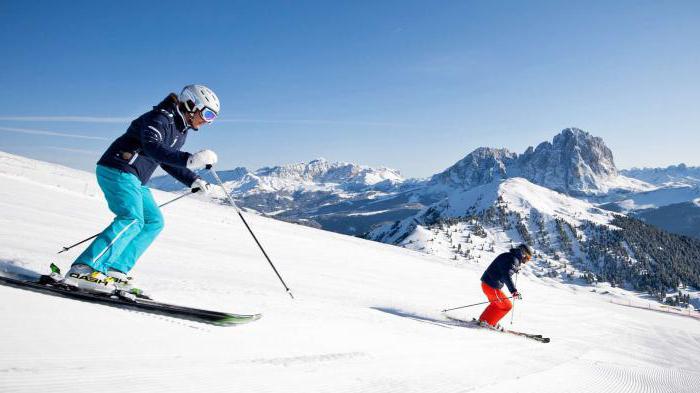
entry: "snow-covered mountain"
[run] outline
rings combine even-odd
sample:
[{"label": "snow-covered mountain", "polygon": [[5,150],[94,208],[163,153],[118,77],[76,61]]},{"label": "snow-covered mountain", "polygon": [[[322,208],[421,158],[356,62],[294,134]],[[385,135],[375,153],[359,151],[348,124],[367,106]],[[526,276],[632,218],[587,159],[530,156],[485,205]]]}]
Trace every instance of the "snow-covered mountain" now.
[{"label": "snow-covered mountain", "polygon": [[443,187],[449,190],[466,190],[481,185],[486,184],[498,179],[504,179],[509,177],[509,170],[517,161],[517,154],[513,153],[506,149],[499,149],[482,147],[475,150],[459,161],[444,171],[432,176],[428,185],[436,188]]},{"label": "snow-covered mountain", "polygon": [[[230,171],[222,171],[218,173],[226,188],[241,206],[280,219],[349,234],[358,234],[366,231],[379,220],[392,220],[403,217],[402,212],[407,209],[413,212],[416,208],[405,208],[406,204],[393,204],[392,209],[374,208],[362,208],[380,198],[393,195],[401,189],[410,188],[420,181],[404,179],[398,171],[383,167],[378,168],[342,162],[331,162],[321,158],[305,163],[299,163],[263,168],[253,171],[241,167]],[[171,191],[184,187],[169,176],[153,178],[150,184],[159,189]],[[211,183],[215,181],[207,170],[199,174]],[[219,197],[223,203],[224,198],[222,193]]]},{"label": "snow-covered mountain", "polygon": [[[620,175],[615,166],[612,154],[601,139],[575,128],[567,128],[554,137],[552,142],[543,142],[535,148],[529,148],[522,154],[513,153],[506,149],[478,148],[450,167],[428,179],[404,179],[398,171],[386,168],[375,168],[348,163],[335,163],[320,159],[305,163],[262,168],[255,171],[240,168],[220,173],[227,188],[242,206],[284,220],[299,222],[346,234],[363,234],[375,226],[409,217],[451,193],[464,191],[500,179],[523,177],[536,184],[571,195],[589,198],[611,195],[616,196],[604,202],[614,202],[625,196],[654,189],[652,185]],[[152,185],[163,190],[175,190],[183,187],[168,176],[152,179]],[[207,172],[202,176],[213,181]]]},{"label": "snow-covered mountain", "polygon": [[700,275],[691,271],[700,270],[700,262],[684,253],[691,251],[700,259],[700,243],[667,233],[621,214],[602,209],[590,203],[532,183],[523,178],[511,178],[503,180],[496,179],[486,184],[466,190],[453,189],[444,198],[411,217],[375,228],[364,237],[465,262],[490,261],[499,253],[520,243],[530,244],[537,250],[540,271],[542,275],[559,274],[584,278],[590,281],[603,280],[661,296],[667,286],[675,287],[681,282],[700,285]]},{"label": "snow-covered mountain", "polygon": [[[404,239],[419,225],[429,226],[443,219],[473,216],[495,208],[500,209],[508,207],[500,213],[515,215],[512,219],[528,220],[532,217],[545,218],[549,221],[558,218],[565,220],[570,225],[578,226],[587,221],[603,225],[611,221],[615,213],[598,208],[589,203],[534,184],[523,178],[512,178],[504,180],[495,180],[466,191],[454,190],[442,200],[424,209],[414,216],[397,223],[384,225],[376,228],[367,234],[367,238],[383,242],[402,244]],[[508,244],[525,241],[512,232]],[[513,227],[517,224],[514,220],[509,226]]]},{"label": "snow-covered mountain", "polygon": [[665,168],[634,168],[620,171],[624,176],[636,179],[658,186],[688,186],[695,187],[700,186],[700,167],[689,167],[682,163],[681,164],[669,166]]},{"label": "snow-covered mountain", "polygon": [[590,199],[609,210],[627,213],[635,212],[644,210],[655,209],[674,204],[690,202],[695,199],[700,198],[700,186],[696,186],[675,184],[665,186],[661,186],[652,190],[648,191],[624,193],[615,193]]},{"label": "snow-covered mountain", "polygon": [[633,214],[646,222],[671,232],[700,238],[700,209],[695,202],[700,196],[700,167],[689,167],[684,164],[662,168],[649,168],[624,170],[619,171],[626,176],[653,184],[656,188],[649,191],[625,194],[613,194],[597,199],[606,209]]},{"label": "snow-covered mountain", "polygon": [[[406,202],[391,201],[389,209],[375,202],[394,195],[401,190],[414,188],[422,182],[420,180],[404,179],[398,171],[383,167],[377,168],[349,163],[328,161],[324,159],[318,159],[311,162],[261,168],[255,171],[250,171],[244,168],[219,172],[226,188],[241,206],[283,220],[350,234],[357,234],[365,232],[373,225],[384,220],[394,220],[405,216],[404,211],[414,212],[417,208]],[[152,185],[163,190],[176,190],[182,187],[167,175],[153,179]],[[215,181],[208,172],[204,171],[200,175],[211,182]],[[223,194],[219,198],[224,201]]]},{"label": "snow-covered mountain", "polygon": [[[545,188],[585,200],[612,211],[627,213],[637,212],[641,218],[653,217],[652,223],[675,233],[688,234],[687,223],[679,226],[677,220],[663,220],[665,210],[649,214],[650,210],[672,205],[682,205],[685,212],[695,213],[691,201],[700,197],[700,170],[682,165],[661,169],[617,171],[612,152],[601,139],[577,128],[566,128],[553,138],[519,154],[503,149],[482,147],[475,150],[445,170],[425,180],[404,179],[398,171],[386,168],[374,168],[355,164],[332,162],[322,159],[314,160],[310,162],[263,168],[253,171],[243,168],[219,172],[227,188],[242,206],[280,219],[304,224],[346,234],[361,235],[376,227],[408,218],[448,196],[452,196],[495,181],[518,177]],[[176,190],[183,187],[167,175],[151,181],[155,187],[166,190]],[[671,207],[668,215],[673,215],[679,209]],[[208,173],[203,173],[204,177],[213,182]]]},{"label": "snow-covered mountain", "polygon": [[[539,265],[525,267],[517,285],[524,296],[509,328],[543,334],[553,339],[546,345],[512,336],[460,326],[446,319],[439,310],[485,300],[478,281],[488,261],[467,263],[243,213],[297,298],[290,301],[232,208],[193,198],[185,198],[162,209],[167,226],[131,274],[159,300],[233,312],[262,312],[262,320],[235,328],[219,327],[87,303],[1,286],[0,383],[1,392],[64,392],[79,393],[144,392],[401,392],[492,392],[547,393],[604,391],[689,393],[700,391],[698,320],[649,310],[671,311],[619,287],[543,275]],[[0,204],[0,274],[45,273],[51,261],[65,269],[82,249],[56,255],[58,248],[96,232],[112,219],[92,174],[0,152]],[[549,194],[534,208],[545,213],[578,217],[610,217],[562,196]],[[482,194],[507,194],[530,200],[530,192],[546,192],[515,178]],[[479,306],[455,311],[450,315],[463,318],[477,317],[483,308]],[[175,194],[154,190],[154,198],[160,202],[174,198]],[[468,248],[477,252],[482,238],[474,234]],[[506,201],[514,210],[528,207],[514,199]],[[683,308],[678,314],[697,315]]]},{"label": "snow-covered mountain", "polygon": [[544,187],[571,195],[600,195],[618,191],[638,191],[651,190],[652,186],[641,181],[620,175],[614,163],[612,152],[604,143],[602,139],[576,128],[567,128],[553,138],[553,142],[543,142],[535,148],[530,147],[522,154],[513,153],[505,149],[479,148],[443,172],[432,177],[431,184],[465,189],[490,182],[495,179],[504,179],[512,177],[521,177]]},{"label": "snow-covered mountain", "polygon": [[[342,162],[331,162],[321,158],[305,163],[299,163],[270,167],[264,167],[254,171],[241,167],[235,169],[231,171],[223,171],[219,174],[223,182],[232,190],[233,195],[240,196],[269,193],[278,193],[331,192],[339,194],[346,192],[361,192],[371,190],[391,189],[400,184],[405,180],[398,171],[388,168],[376,168]],[[165,190],[176,190],[183,187],[169,176],[161,176],[153,179],[151,184],[157,188]]]}]

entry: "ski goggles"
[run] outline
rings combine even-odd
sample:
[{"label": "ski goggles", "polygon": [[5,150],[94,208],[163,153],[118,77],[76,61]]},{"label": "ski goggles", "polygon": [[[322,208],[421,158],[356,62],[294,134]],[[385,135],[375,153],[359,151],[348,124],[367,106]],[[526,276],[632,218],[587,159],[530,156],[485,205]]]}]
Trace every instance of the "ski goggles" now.
[{"label": "ski goggles", "polygon": [[210,109],[206,107],[204,107],[200,112],[202,119],[208,123],[209,123],[213,122],[216,118],[217,117],[217,113]]}]

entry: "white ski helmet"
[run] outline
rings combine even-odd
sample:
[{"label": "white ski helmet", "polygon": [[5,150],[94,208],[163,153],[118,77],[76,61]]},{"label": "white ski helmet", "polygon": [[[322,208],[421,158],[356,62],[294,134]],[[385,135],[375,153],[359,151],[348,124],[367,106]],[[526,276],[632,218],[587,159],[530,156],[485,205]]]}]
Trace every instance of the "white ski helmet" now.
[{"label": "white ski helmet", "polygon": [[220,103],[218,98],[212,90],[203,85],[188,85],[184,87],[179,96],[179,101],[183,103],[187,111],[192,112],[206,108],[212,110],[217,116],[220,112]]}]

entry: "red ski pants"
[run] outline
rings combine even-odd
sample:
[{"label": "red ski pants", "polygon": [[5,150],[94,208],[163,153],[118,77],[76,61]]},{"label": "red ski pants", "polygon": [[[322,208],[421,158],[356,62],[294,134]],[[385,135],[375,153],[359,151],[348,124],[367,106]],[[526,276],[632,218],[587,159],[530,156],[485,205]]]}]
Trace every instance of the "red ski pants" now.
[{"label": "red ski pants", "polygon": [[487,322],[489,325],[494,326],[512,309],[512,303],[501,290],[493,288],[485,283],[481,282],[482,290],[487,297],[490,303],[486,308],[479,318],[479,320]]}]

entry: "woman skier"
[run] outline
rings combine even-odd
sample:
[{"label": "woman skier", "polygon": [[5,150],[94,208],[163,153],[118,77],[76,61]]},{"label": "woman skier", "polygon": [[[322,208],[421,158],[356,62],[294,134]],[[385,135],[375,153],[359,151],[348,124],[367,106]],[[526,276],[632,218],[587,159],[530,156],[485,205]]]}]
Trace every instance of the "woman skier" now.
[{"label": "woman skier", "polygon": [[500,330],[498,323],[512,308],[511,302],[501,289],[505,283],[514,299],[522,299],[521,295],[516,288],[512,279],[512,275],[518,272],[521,264],[528,262],[532,258],[533,252],[531,247],[525,244],[521,244],[517,247],[512,249],[508,252],[498,255],[485,271],[481,278],[482,284],[481,283],[482,290],[487,297],[490,303],[486,308],[479,318],[479,322]]},{"label": "woman skier", "polygon": [[211,123],[220,113],[220,103],[213,91],[203,85],[189,85],[184,87],[179,96],[172,93],[150,111],[135,119],[124,134],[112,143],[97,163],[96,173],[98,183],[108,203],[108,207],[116,216],[111,224],[77,257],[63,280],[65,284],[93,292],[108,293],[119,290],[139,296],[145,296],[127,274],[163,228],[163,217],[146,184],[158,166],[186,186],[208,193],[212,187],[192,170],[216,164],[217,156],[212,150],[203,150],[193,154],[181,151],[190,128],[196,131],[202,126]]}]

